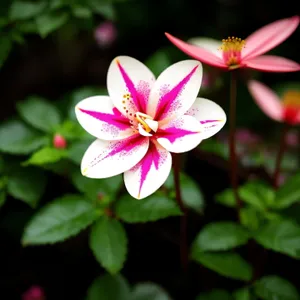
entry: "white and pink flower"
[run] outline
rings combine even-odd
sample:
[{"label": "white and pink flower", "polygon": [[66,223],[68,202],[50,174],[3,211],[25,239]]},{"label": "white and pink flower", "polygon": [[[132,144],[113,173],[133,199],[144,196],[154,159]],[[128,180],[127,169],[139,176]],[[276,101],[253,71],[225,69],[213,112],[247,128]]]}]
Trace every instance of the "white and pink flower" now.
[{"label": "white and pink flower", "polygon": [[107,178],[124,172],[124,183],[131,196],[138,199],[144,198],[155,192],[166,180],[170,172],[172,164],[172,158],[170,152],[179,153],[185,152],[194,148],[204,139],[208,138],[218,132],[224,125],[226,121],[226,116],[222,108],[212,101],[202,98],[197,98],[202,78],[202,66],[200,62],[193,60],[187,60],[176,63],[165,70],[156,80],[153,74],[144,64],[133,58],[126,56],[119,56],[112,61],[107,74],[107,85],[109,96],[96,96],[85,99],[78,103],[75,110],[78,121],[86,131],[97,138],[89,147],[83,157],[81,165],[82,174],[90,178]]}]

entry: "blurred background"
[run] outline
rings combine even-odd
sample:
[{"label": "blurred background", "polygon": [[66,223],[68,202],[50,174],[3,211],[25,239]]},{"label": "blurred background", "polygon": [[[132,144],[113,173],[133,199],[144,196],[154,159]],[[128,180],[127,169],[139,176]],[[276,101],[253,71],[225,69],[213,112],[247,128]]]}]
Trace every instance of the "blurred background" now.
[{"label": "blurred background", "polygon": [[[113,58],[119,55],[129,55],[147,64],[157,75],[170,64],[188,57],[173,46],[163,34],[168,32],[184,40],[194,37],[204,36],[219,39],[225,38],[229,35],[245,38],[255,30],[275,20],[299,14],[299,3],[295,1],[267,1],[215,0],[207,1],[185,0],[77,0],[42,0],[38,1],[2,0],[0,10],[0,66],[1,98],[0,121],[4,123],[15,118],[18,113],[17,104],[31,97],[41,97],[53,103],[65,112],[69,109],[66,103],[75,103],[88,95],[105,92],[107,69]],[[6,196],[0,211],[0,300],[27,299],[23,294],[35,284],[44,290],[45,299],[84,299],[88,287],[95,277],[104,272],[88,248],[88,234],[84,231],[77,236],[59,244],[42,246],[22,247],[20,242],[24,226],[36,209],[62,194],[75,191],[69,179],[60,173],[54,172],[48,175],[44,194],[37,207],[29,206],[10,193]],[[142,281],[153,281],[164,287],[175,300],[195,299],[197,294],[215,287],[230,289],[239,288],[239,282],[232,281],[193,263],[187,276],[183,274],[180,264],[178,244],[179,221],[175,217],[153,223],[137,225],[126,225],[129,241],[129,254],[122,273],[131,284]],[[289,85],[300,86],[300,73],[275,74],[241,70],[238,88],[237,125],[239,129],[239,145],[240,161],[244,167],[239,175],[242,183],[253,170],[268,180],[268,168],[272,168],[277,145],[280,125],[275,124],[262,113],[252,100],[245,85],[245,80],[254,77],[280,92]],[[203,224],[213,220],[234,219],[234,212],[214,201],[214,196],[229,185],[227,155],[227,125],[215,138],[202,144],[198,152],[193,151],[184,157],[184,169],[197,183],[206,204],[201,215],[190,213],[188,237],[190,242]],[[217,102],[228,112],[229,94],[229,74],[204,66],[205,73],[201,90],[201,95]],[[299,262],[272,252],[266,267],[266,272],[276,271],[300,288],[298,272]],[[300,28],[294,34],[271,52],[299,62],[300,44]],[[296,128],[290,135],[290,146],[286,161],[286,175],[293,173],[298,168],[299,150],[299,134]],[[1,145],[5,161],[25,161],[22,155],[11,155]],[[252,261],[258,255],[255,251],[247,254]],[[6,137],[0,132],[1,144]],[[17,130],[12,133],[17,140]]]}]

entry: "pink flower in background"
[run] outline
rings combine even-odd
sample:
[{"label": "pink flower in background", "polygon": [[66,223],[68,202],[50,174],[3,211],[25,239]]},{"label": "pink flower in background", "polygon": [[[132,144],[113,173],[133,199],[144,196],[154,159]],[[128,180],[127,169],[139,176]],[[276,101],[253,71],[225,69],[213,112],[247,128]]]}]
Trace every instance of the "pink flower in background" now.
[{"label": "pink flower in background", "polygon": [[117,30],[114,23],[110,21],[105,21],[97,27],[94,33],[94,35],[95,39],[100,47],[105,48],[106,48],[112,45],[116,39],[117,37]]},{"label": "pink flower in background", "polygon": [[276,121],[283,122],[292,125],[300,124],[300,91],[294,90],[288,90],[280,100],[279,96],[275,92],[265,85],[255,80],[251,80],[248,84],[249,91],[257,104],[262,110],[265,114],[271,118]]},{"label": "pink flower in background", "polygon": [[111,177],[124,172],[124,180],[127,190],[133,197],[140,199],[144,198],[155,192],[165,181],[170,173],[172,162],[171,152],[180,153],[188,151],[194,148],[204,139],[208,138],[218,132],[224,125],[226,121],[226,116],[222,108],[212,101],[202,98],[197,98],[202,78],[202,65],[197,61],[191,60],[181,61],[167,68],[156,80],[153,74],[144,64],[133,58],[126,56],[120,56],[113,60],[109,68],[107,76],[107,85],[109,96],[96,96],[85,99],[78,103],[75,110],[78,121],[86,131],[98,138],[89,147],[83,157],[81,165],[81,171],[83,175],[92,178],[104,178]]},{"label": "pink flower in background", "polygon": [[65,138],[61,135],[59,134],[55,134],[53,138],[53,144],[54,148],[61,149],[63,149],[67,147],[67,142]]},{"label": "pink flower in background", "polygon": [[246,128],[238,128],[236,131],[236,138],[237,142],[248,145],[255,145],[260,142],[261,142],[261,137],[250,130]]},{"label": "pink flower in background", "polygon": [[39,286],[33,285],[27,291],[23,293],[22,298],[22,300],[46,300],[44,290]]},{"label": "pink flower in background", "polygon": [[279,20],[265,26],[253,33],[245,40],[235,37],[229,37],[221,42],[207,38],[194,38],[191,43],[187,43],[167,33],[166,34],[167,38],[177,47],[188,55],[204,63],[217,67],[229,70],[240,68],[250,68],[263,71],[276,72],[291,72],[300,70],[300,64],[282,57],[271,55],[262,55],[287,39],[297,28],[300,20],[299,16],[293,17]]},{"label": "pink flower in background", "polygon": [[286,144],[291,147],[297,147],[299,144],[299,134],[295,131],[289,131],[286,135]]}]

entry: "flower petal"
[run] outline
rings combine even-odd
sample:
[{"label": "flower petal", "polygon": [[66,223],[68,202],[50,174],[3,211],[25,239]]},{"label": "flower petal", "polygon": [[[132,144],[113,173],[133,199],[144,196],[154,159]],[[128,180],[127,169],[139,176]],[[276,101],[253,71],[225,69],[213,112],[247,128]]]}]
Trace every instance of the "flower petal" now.
[{"label": "flower petal", "polygon": [[300,64],[286,58],[277,56],[269,55],[263,55],[255,58],[252,58],[244,62],[247,67],[258,70],[272,72],[290,72],[299,71],[300,69]]},{"label": "flower petal", "polygon": [[195,102],[191,108],[190,108],[186,114],[192,116],[198,120],[202,126],[202,134],[201,132],[202,139],[206,139],[212,136],[222,129],[226,122],[226,115],[223,109],[219,105],[212,101],[204,98],[197,98]]},{"label": "flower petal", "polygon": [[259,29],[250,35],[246,40],[246,47],[243,49],[242,54],[243,59],[248,59],[265,53],[276,46],[281,43],[285,40],[295,31],[298,26],[300,19],[299,15],[294,17],[278,20]]},{"label": "flower petal", "polygon": [[172,163],[172,158],[170,153],[162,147],[156,143],[151,142],[147,154],[143,158],[136,166],[129,170],[124,173],[124,179],[125,185],[128,191],[132,197],[139,199],[145,198],[153,193],[162,186],[162,185],[167,179],[171,169]]},{"label": "flower petal", "polygon": [[188,55],[206,64],[221,68],[228,69],[228,67],[220,57],[209,51],[200,47],[195,46],[185,42],[167,33],[165,33],[168,39],[177,47],[182,51]]},{"label": "flower petal", "polygon": [[277,121],[282,121],[283,117],[283,107],[279,98],[270,88],[263,84],[257,81],[253,80],[252,80],[248,82],[248,88],[252,96],[257,104],[267,116]]},{"label": "flower petal", "polygon": [[197,96],[201,85],[202,77],[202,67],[201,63],[195,60],[186,60],[175,63],[162,72],[156,81],[151,91],[148,104],[147,113],[155,119],[153,120],[162,120],[167,118],[171,118],[177,115],[182,115],[191,107]]},{"label": "flower petal", "polygon": [[136,135],[130,137],[123,140],[115,141],[111,141],[97,140],[93,142],[84,154],[81,164],[81,171],[83,175],[92,178],[105,178],[114,176],[130,169],[140,161],[147,152],[149,145],[149,139],[136,134]]},{"label": "flower petal", "polygon": [[160,128],[156,134],[158,143],[169,151],[176,153],[180,153],[188,151],[194,148],[202,141],[201,124],[192,116],[185,115],[177,119],[172,120],[171,122],[164,126]]},{"label": "flower petal", "polygon": [[120,56],[115,58],[110,65],[107,76],[107,86],[109,94],[115,106],[119,109],[121,113],[127,116],[131,113],[133,114],[138,111],[141,112],[145,112],[146,107],[150,91],[155,81],[155,77],[152,73],[144,64],[137,60],[128,56]]},{"label": "flower petal", "polygon": [[123,139],[129,136],[133,135],[133,130],[130,126],[129,120],[122,115],[113,105],[111,99],[107,96],[94,96],[85,99],[78,103],[75,108],[75,112],[78,120],[81,125],[87,132],[96,137],[100,139],[109,140]]},{"label": "flower petal", "polygon": [[200,47],[216,55],[217,56],[221,59],[222,59],[222,51],[219,50],[222,44],[222,42],[211,38],[203,37],[195,37],[188,40],[187,43],[192,44],[196,46]]}]

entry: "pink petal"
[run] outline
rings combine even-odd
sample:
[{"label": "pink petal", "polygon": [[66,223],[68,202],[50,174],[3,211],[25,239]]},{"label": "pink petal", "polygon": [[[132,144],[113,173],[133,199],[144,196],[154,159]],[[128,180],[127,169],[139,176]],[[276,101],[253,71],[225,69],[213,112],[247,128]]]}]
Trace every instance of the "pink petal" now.
[{"label": "pink petal", "polygon": [[252,58],[244,62],[244,63],[246,67],[258,70],[272,72],[292,72],[299,71],[300,69],[300,64],[286,58],[277,56],[269,55],[264,55],[253,58]]},{"label": "pink petal", "polygon": [[272,90],[265,85],[257,81],[253,80],[251,80],[248,84],[248,88],[252,96],[257,104],[267,116],[277,121],[282,121],[283,113],[283,107],[279,98]]},{"label": "pink petal", "polygon": [[151,91],[147,109],[147,113],[152,116],[156,120],[162,120],[167,118],[171,118],[177,115],[182,115],[188,110],[195,100],[198,94],[201,85],[202,77],[202,67],[201,63],[195,60],[184,60],[186,61],[181,61],[172,65],[162,72],[156,81]]},{"label": "pink petal", "polygon": [[[107,76],[107,88],[112,101],[122,114],[127,116],[129,118],[130,112],[132,115],[136,112],[145,112],[146,107],[150,91],[155,81],[155,78],[151,71],[142,63],[135,59],[128,56],[120,56],[115,58],[110,65]],[[129,98],[123,97],[128,93]]]},{"label": "pink petal", "polygon": [[94,96],[85,99],[78,103],[75,109],[76,116],[78,120],[81,125],[87,132],[96,137],[100,139],[109,140],[113,140],[122,139],[127,137],[133,135],[133,131],[130,124],[128,119],[121,114],[118,109],[114,107],[112,102],[108,96]]},{"label": "pink petal", "polygon": [[200,47],[195,46],[187,43],[173,36],[168,33],[165,33],[168,39],[177,47],[188,55],[200,61],[209,65],[226,69],[228,69],[228,67],[221,58],[216,55],[215,54]]},{"label": "pink petal", "polygon": [[171,152],[178,153],[186,152],[196,147],[202,140],[201,130],[202,128],[201,124],[192,116],[185,115],[181,117],[172,121],[164,126],[160,128],[156,134],[157,140],[164,148]]},{"label": "pink petal", "polygon": [[114,176],[128,170],[138,163],[143,158],[147,151],[149,146],[149,139],[137,134],[126,139],[115,141],[111,141],[97,140],[92,143],[85,153],[81,163],[81,171],[83,175],[92,178],[105,178]]},{"label": "pink petal", "polygon": [[300,20],[299,16],[294,16],[294,17],[282,19],[274,22],[263,27],[251,34],[246,40],[246,46],[242,52],[242,59],[249,59],[265,53],[276,46],[281,43],[285,40],[294,32],[298,25]]},{"label": "pink petal", "polygon": [[129,170],[124,173],[124,179],[125,185],[128,191],[132,197],[139,199],[145,198],[155,192],[159,188],[161,187],[168,177],[171,169],[172,163],[172,159],[170,153],[162,147],[156,143],[151,142],[147,154],[143,158],[136,166]]}]

